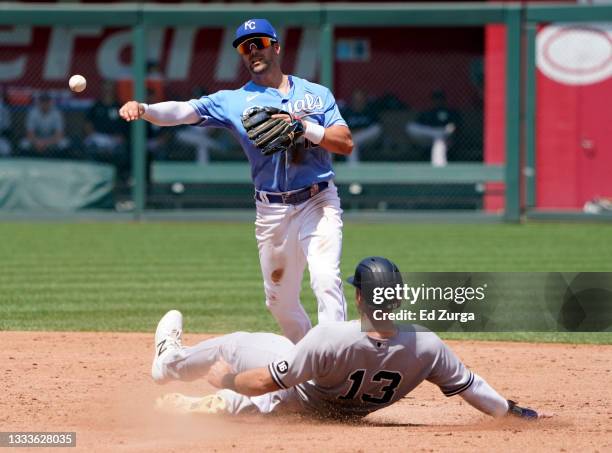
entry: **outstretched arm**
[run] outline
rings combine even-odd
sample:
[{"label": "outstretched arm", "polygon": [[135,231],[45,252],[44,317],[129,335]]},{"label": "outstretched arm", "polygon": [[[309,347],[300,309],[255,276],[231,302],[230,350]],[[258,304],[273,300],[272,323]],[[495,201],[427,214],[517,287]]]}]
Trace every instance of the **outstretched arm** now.
[{"label": "outstretched arm", "polygon": [[135,101],[129,101],[120,108],[119,113],[122,118],[127,121],[133,121],[141,118],[154,124],[160,126],[173,126],[186,124],[186,125],[199,123],[201,119],[199,115],[191,105],[187,102],[168,101],[149,105]]},{"label": "outstretched arm", "polygon": [[509,409],[507,400],[497,393],[485,380],[475,373],[472,373],[472,382],[467,389],[463,391],[460,395],[463,399],[475,408],[485,413],[494,417],[501,417],[506,415]]},{"label": "outstretched arm", "polygon": [[227,388],[247,396],[256,396],[275,391],[280,390],[280,388],[273,379],[268,368],[266,367],[252,369],[241,373],[233,373],[231,367],[227,362],[220,360],[213,365],[209,371],[207,378],[209,383],[218,388]]},{"label": "outstretched arm", "polygon": [[505,399],[498,393],[481,377],[473,372],[473,382],[467,389],[460,394],[463,399],[478,410],[494,417],[503,417],[507,415],[512,415],[531,420],[540,418],[540,415],[534,410],[518,406],[515,402]]},{"label": "outstretched arm", "polygon": [[502,417],[508,415],[512,415],[527,419],[536,419],[540,417],[536,411],[518,406],[513,402],[505,399],[497,392],[481,377],[469,370],[453,352],[438,336],[431,332],[421,333],[423,342],[429,349],[430,358],[434,360],[434,366],[427,380],[439,386],[441,390],[447,397],[459,395],[471,405],[482,412],[495,417]]}]

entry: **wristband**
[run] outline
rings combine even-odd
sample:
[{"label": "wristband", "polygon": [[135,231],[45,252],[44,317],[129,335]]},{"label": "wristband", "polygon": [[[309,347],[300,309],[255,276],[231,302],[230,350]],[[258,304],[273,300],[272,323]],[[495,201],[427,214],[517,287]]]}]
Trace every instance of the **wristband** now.
[{"label": "wristband", "polygon": [[224,375],[221,381],[222,387],[222,388],[229,389],[235,391],[236,391],[235,380],[235,379],[237,375],[236,373],[229,373]]},{"label": "wristband", "polygon": [[304,137],[314,144],[318,145],[322,141],[324,137],[325,132],[325,128],[318,124],[308,121],[304,121],[305,127]]},{"label": "wristband", "polygon": [[140,115],[141,117],[145,115],[147,112],[149,108],[149,105],[146,103],[140,103],[139,105],[143,107],[143,111],[144,110],[142,115]]}]

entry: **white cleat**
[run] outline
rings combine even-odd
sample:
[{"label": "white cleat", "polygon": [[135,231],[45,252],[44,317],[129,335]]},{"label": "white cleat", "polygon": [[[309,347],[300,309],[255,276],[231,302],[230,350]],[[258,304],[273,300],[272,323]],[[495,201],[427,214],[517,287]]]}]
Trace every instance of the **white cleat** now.
[{"label": "white cleat", "polygon": [[226,408],[225,400],[220,395],[214,394],[201,397],[192,397],[177,393],[170,393],[157,398],[155,404],[156,409],[166,413],[183,415],[188,414],[217,414],[224,413]]},{"label": "white cleat", "polygon": [[173,354],[182,349],[182,345],[181,341],[183,321],[182,314],[177,310],[170,310],[162,317],[158,324],[155,335],[155,352],[151,370],[152,378],[158,383],[163,383],[170,379],[166,376],[166,367],[164,362],[169,355]]}]

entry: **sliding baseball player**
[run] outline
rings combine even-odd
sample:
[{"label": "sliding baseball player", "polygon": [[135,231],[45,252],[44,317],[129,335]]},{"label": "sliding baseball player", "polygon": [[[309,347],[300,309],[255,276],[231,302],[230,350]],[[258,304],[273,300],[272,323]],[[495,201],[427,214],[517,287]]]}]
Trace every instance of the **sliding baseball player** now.
[{"label": "sliding baseball player", "polygon": [[477,409],[496,418],[510,414],[529,419],[538,419],[537,411],[521,407],[503,397],[480,376],[467,368],[435,333],[418,326],[400,332],[390,320],[377,321],[373,310],[391,311],[398,308],[402,300],[389,300],[381,305],[374,305],[362,288],[362,282],[383,288],[393,288],[403,280],[397,266],[386,258],[370,257],[361,261],[350,281],[356,288],[356,304],[361,316],[361,321],[318,324],[296,346],[285,338],[274,334],[238,332],[202,342],[192,347],[184,347],[181,342],[182,316],[177,310],[170,311],[161,319],[156,332],[156,350],[152,370],[153,380],[162,383],[173,379],[190,380],[206,377],[210,383],[222,390],[204,397],[189,397],[176,393],[166,395],[158,400],[158,408],[185,413],[226,413],[295,411],[326,417],[361,417],[397,402],[426,380],[437,385],[446,397],[458,395]]}]

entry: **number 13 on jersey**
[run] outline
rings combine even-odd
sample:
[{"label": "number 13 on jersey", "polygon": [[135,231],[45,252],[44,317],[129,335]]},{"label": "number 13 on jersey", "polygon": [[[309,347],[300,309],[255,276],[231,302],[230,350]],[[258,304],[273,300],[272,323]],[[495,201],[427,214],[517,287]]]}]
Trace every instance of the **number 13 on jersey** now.
[{"label": "number 13 on jersey", "polygon": [[[372,376],[370,387],[374,386],[374,383],[382,382],[377,391],[378,395],[371,395],[367,393],[363,393],[361,397],[362,401],[377,404],[385,404],[391,401],[397,388],[401,382],[403,377],[400,372],[395,371],[381,370]],[[346,400],[354,399],[361,388],[363,383],[366,371],[365,369],[358,369],[351,374],[349,378],[352,382],[350,389],[346,394],[338,397],[339,399]]]}]

